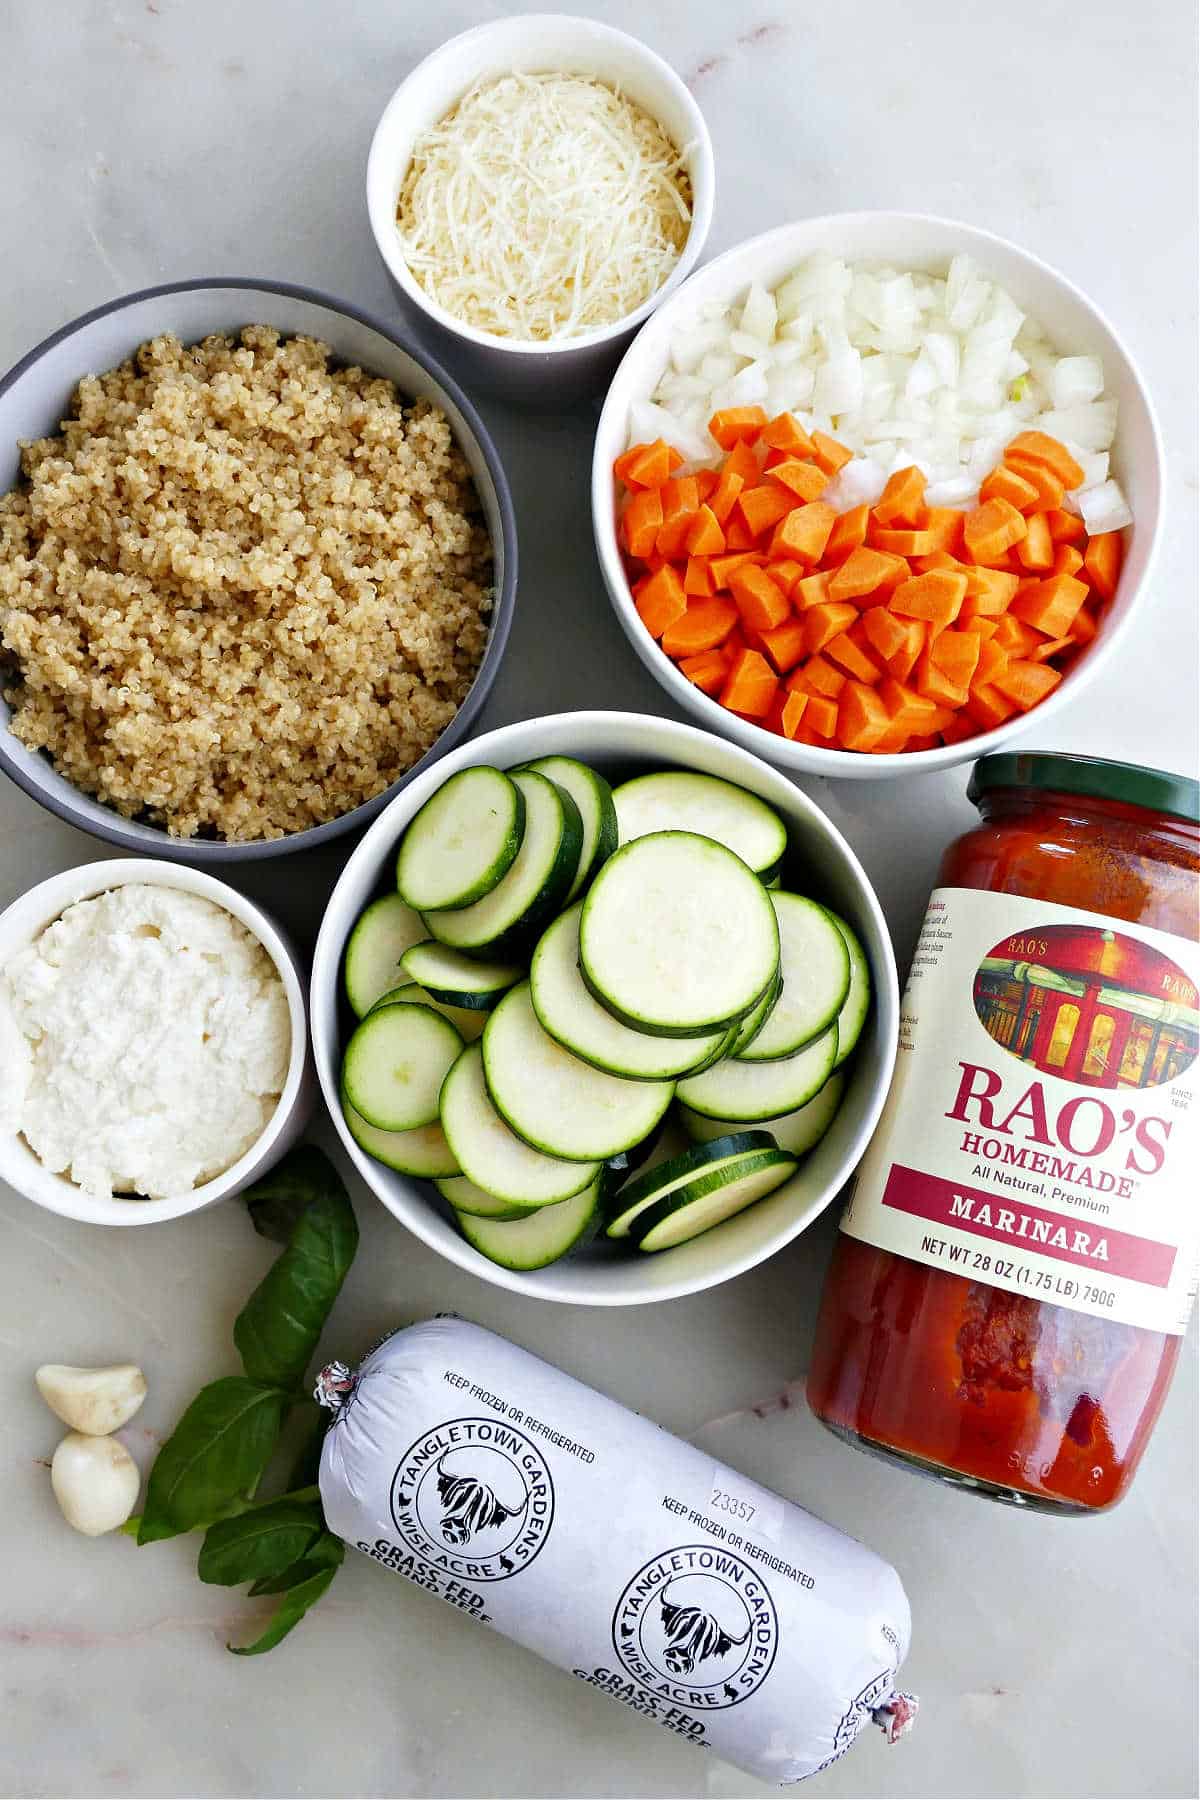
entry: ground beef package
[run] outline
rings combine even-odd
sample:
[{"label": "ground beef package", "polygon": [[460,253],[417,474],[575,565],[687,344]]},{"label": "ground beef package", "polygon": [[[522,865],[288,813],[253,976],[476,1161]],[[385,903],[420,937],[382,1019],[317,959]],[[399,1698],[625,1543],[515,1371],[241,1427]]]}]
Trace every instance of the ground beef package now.
[{"label": "ground beef package", "polygon": [[766,1780],[787,1784],[814,1773],[843,1753],[870,1718],[896,1738],[910,1723],[916,1704],[893,1686],[909,1643],[910,1609],[896,1571],[859,1543],[510,1343],[458,1318],[442,1317],[394,1333],[352,1375],[336,1364],[321,1376],[317,1396],[337,1408],[321,1457],[320,1488],[328,1526],[356,1548],[646,1717]]}]

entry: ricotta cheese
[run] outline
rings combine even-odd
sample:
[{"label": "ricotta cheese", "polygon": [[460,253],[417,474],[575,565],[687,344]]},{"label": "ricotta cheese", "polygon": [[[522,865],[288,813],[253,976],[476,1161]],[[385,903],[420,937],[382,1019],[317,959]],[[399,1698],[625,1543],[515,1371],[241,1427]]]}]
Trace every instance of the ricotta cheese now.
[{"label": "ricotta cheese", "polygon": [[20,1133],[44,1165],[98,1198],[123,1193],[158,1199],[189,1190],[225,1171],[256,1141],[271,1118],[285,1083],[291,1047],[290,1013],[280,975],[261,943],[223,908],[199,896],[160,885],[129,884],[71,905],[0,973],[0,1128]]}]

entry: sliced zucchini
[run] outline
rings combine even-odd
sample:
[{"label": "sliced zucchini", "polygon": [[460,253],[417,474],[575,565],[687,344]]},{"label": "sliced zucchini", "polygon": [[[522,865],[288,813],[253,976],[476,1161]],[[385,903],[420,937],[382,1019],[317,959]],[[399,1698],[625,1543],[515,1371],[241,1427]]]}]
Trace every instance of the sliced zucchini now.
[{"label": "sliced zucchini", "polygon": [[438,1001],[460,1010],[489,1012],[506,991],[522,979],[524,971],[519,964],[484,961],[428,939],[408,949],[401,960],[403,971]]},{"label": "sliced zucchini", "polygon": [[850,963],[845,939],[830,915],[819,904],[798,895],[777,891],[769,895],[779,921],[782,992],[767,1021],[750,1042],[733,1053],[746,1061],[759,1062],[789,1057],[827,1030],[837,1017],[850,986]]},{"label": "sliced zucchini", "polygon": [[767,1062],[753,1062],[729,1058],[701,1074],[681,1080],[676,1093],[681,1103],[704,1116],[740,1124],[762,1122],[800,1108],[819,1092],[832,1072],[837,1051],[837,1025],[791,1057]]},{"label": "sliced zucchini", "polygon": [[607,858],[615,852],[618,844],[617,820],[612,789],[602,776],[585,764],[564,756],[553,755],[522,765],[546,776],[570,794],[579,809],[583,827],[583,838],[576,875],[566,896],[566,905],[573,901]]},{"label": "sliced zucchini", "polygon": [[773,876],[787,848],[786,829],[776,813],[758,796],[720,778],[694,772],[665,771],[633,779],[619,786],[613,795],[621,846],[652,833],[677,830],[712,838],[737,854],[749,867],[766,880]]},{"label": "sliced zucchini", "polygon": [[605,1166],[610,1178],[608,1192],[613,1192],[646,1162],[655,1149],[661,1137],[665,1116],[640,1143],[607,1159]]},{"label": "sliced zucchini", "polygon": [[727,1035],[721,1031],[690,1038],[667,1038],[636,1031],[613,1017],[590,992],[579,970],[579,923],[582,906],[581,901],[562,914],[543,934],[533,955],[530,973],[532,1005],[544,1030],[569,1052],[598,1069],[631,1080],[656,1082],[705,1065],[721,1049]]},{"label": "sliced zucchini", "polygon": [[384,994],[377,1000],[370,1011],[375,1012],[387,1006],[405,1004],[421,1004],[431,1007],[454,1025],[465,1042],[471,1042],[482,1035],[487,1015],[481,1011],[450,1006],[432,996],[416,982],[408,981]]},{"label": "sliced zucchini", "polygon": [[713,840],[693,833],[672,831],[644,836],[623,847],[601,868],[584,903],[580,926],[580,968],[588,987],[605,1008],[634,1030],[682,1038],[727,1028],[753,1009],[774,980],[779,966],[779,931],[769,895],[739,857]]},{"label": "sliced zucchini", "polygon": [[848,925],[836,914],[826,909],[830,917],[844,938],[849,956],[850,970],[849,988],[837,1020],[839,1041],[835,1067],[839,1067],[849,1056],[858,1042],[870,1010],[872,989],[869,963],[860,941]]},{"label": "sliced zucchini", "polygon": [[351,930],[344,951],[343,980],[348,1002],[358,1018],[364,1017],[381,995],[401,982],[400,958],[406,950],[429,935],[422,920],[397,894],[390,894],[369,903]]},{"label": "sliced zucchini", "polygon": [[447,779],[412,818],[402,838],[396,862],[396,890],[413,909],[423,912],[467,906],[493,890],[510,867],[518,853],[524,830],[525,798],[506,773],[485,765],[463,769]]},{"label": "sliced zucchini", "polygon": [[736,1028],[727,1054],[736,1056],[756,1038],[773,1011],[782,992],[782,973],[777,971],[775,979],[760,1001]]},{"label": "sliced zucchini", "polygon": [[[845,1078],[842,1072],[835,1071],[814,1098],[801,1107],[780,1116],[761,1120],[761,1128],[770,1134],[780,1149],[796,1156],[803,1155],[814,1147],[827,1132],[840,1106],[845,1091]],[[696,1113],[686,1106],[679,1106],[680,1122],[688,1136],[696,1142],[707,1142],[741,1128],[737,1122],[724,1119],[711,1119]]]},{"label": "sliced zucchini", "polygon": [[540,1208],[508,1203],[498,1199],[461,1174],[435,1180],[435,1187],[456,1213],[506,1221],[528,1217]]},{"label": "sliced zucchini", "polygon": [[361,1148],[374,1158],[395,1171],[423,1178],[448,1178],[458,1175],[458,1165],[438,1122],[401,1132],[383,1131],[371,1125],[357,1113],[343,1091],[341,1098],[343,1114],[348,1130]]},{"label": "sliced zucchini", "polygon": [[544,1206],[522,1220],[503,1220],[459,1212],[456,1220],[464,1238],[485,1257],[503,1267],[522,1272],[543,1268],[580,1246],[597,1232],[601,1219],[600,1195],[603,1179],[598,1175],[578,1194],[554,1205]]},{"label": "sliced zucchini", "polygon": [[544,776],[530,770],[515,772],[512,779],[525,801],[525,831],[514,863],[492,891],[471,905],[453,911],[429,913],[422,937],[431,935],[442,943],[461,950],[486,950],[498,958],[535,933],[560,908],[577,870],[583,828],[578,808],[570,795]]},{"label": "sliced zucchini", "polygon": [[370,1124],[389,1132],[406,1131],[433,1123],[439,1117],[439,1094],[444,1077],[462,1050],[464,1042],[455,1027],[434,1009],[419,1004],[381,1008],[360,1022],[347,1045],[342,1064],[341,1084],[354,1109]]},{"label": "sliced zucchini", "polygon": [[654,1205],[705,1171],[718,1169],[751,1155],[774,1151],[776,1146],[768,1134],[758,1130],[746,1131],[736,1130],[715,1141],[694,1146],[660,1163],[622,1188],[607,1206],[606,1236],[616,1239],[631,1236],[631,1228],[647,1207]]},{"label": "sliced zucchini", "polygon": [[690,1181],[642,1211],[635,1232],[638,1248],[645,1253],[665,1250],[694,1238],[750,1206],[787,1181],[797,1168],[797,1160],[776,1148],[733,1159],[731,1163],[701,1172]]},{"label": "sliced zucchini", "polygon": [[496,1198],[514,1205],[542,1206],[565,1200],[588,1186],[599,1172],[599,1162],[585,1163],[546,1156],[529,1146],[510,1129],[491,1102],[484,1075],[481,1045],[468,1046],[448,1073],[441,1092],[441,1124],[463,1174]]},{"label": "sliced zucchini", "polygon": [[514,1132],[545,1155],[585,1162],[604,1160],[641,1142],[664,1116],[674,1094],[674,1082],[627,1081],[579,1060],[544,1031],[533,1008],[528,981],[509,991],[490,1017],[482,1041],[485,1076],[492,1102]]}]

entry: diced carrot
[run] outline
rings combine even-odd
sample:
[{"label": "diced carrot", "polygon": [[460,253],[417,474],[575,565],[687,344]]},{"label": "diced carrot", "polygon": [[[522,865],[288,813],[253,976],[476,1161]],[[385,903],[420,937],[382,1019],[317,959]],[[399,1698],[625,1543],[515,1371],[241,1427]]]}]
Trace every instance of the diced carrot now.
[{"label": "diced carrot", "polygon": [[1085,606],[1076,616],[1071,627],[1070,635],[1077,645],[1088,644],[1097,635],[1098,624],[1089,607]]},{"label": "diced carrot", "polygon": [[1076,575],[1084,566],[1084,557],[1074,545],[1066,543],[1060,543],[1055,546],[1051,574]]},{"label": "diced carrot", "polygon": [[752,487],[761,477],[760,462],[752,445],[747,440],[739,440],[722,462],[722,472],[733,472],[740,476],[744,485]]},{"label": "diced carrot", "polygon": [[732,665],[720,696],[721,703],[728,708],[760,719],[768,712],[777,687],[777,679],[763,656],[755,650],[747,649],[739,654]]},{"label": "diced carrot", "polygon": [[938,549],[935,534],[924,530],[907,528],[890,528],[872,525],[868,534],[868,543],[879,550],[908,557],[929,555]]},{"label": "diced carrot", "polygon": [[1006,452],[1006,464],[1023,480],[1034,487],[1037,496],[1036,509],[1040,511],[1057,510],[1062,507],[1066,491],[1062,482],[1052,469],[1044,463],[1014,454],[1010,458]]},{"label": "diced carrot", "polygon": [[879,683],[878,693],[888,712],[892,725],[909,733],[922,730],[934,716],[936,710],[934,702],[893,677],[887,676]]},{"label": "diced carrot", "polygon": [[797,682],[809,690],[830,699],[836,698],[848,678],[821,654],[812,655],[806,664],[791,677],[791,683]]},{"label": "diced carrot", "polygon": [[730,579],[730,590],[744,625],[753,630],[766,631],[780,624],[789,616],[790,608],[788,600],[766,571],[752,564],[747,564],[734,572]]},{"label": "diced carrot", "polygon": [[955,716],[955,709],[944,705],[935,705],[934,712],[928,723],[928,735],[935,736],[943,731]]},{"label": "diced carrot", "polygon": [[714,589],[718,591],[728,588],[732,575],[737,569],[747,566],[758,566],[761,560],[757,553],[750,551],[744,551],[711,558],[710,569]]},{"label": "diced carrot", "polygon": [[831,476],[835,475],[852,457],[852,452],[827,434],[815,430],[811,435],[811,449],[809,454],[815,462]]},{"label": "diced carrot", "polygon": [[779,674],[786,674],[800,662],[806,653],[806,633],[804,621],[799,618],[790,618],[778,626],[761,632],[761,643]]},{"label": "diced carrot", "polygon": [[771,558],[786,557],[812,565],[820,561],[837,516],[833,508],[824,502],[818,500],[791,509],[777,524],[768,552]]},{"label": "diced carrot", "polygon": [[770,562],[770,572],[773,579],[790,598],[793,590],[806,574],[805,565],[787,558]]},{"label": "diced carrot", "polygon": [[895,572],[897,559],[888,554],[862,546],[854,550],[834,573],[830,583],[830,599],[847,600],[874,593]]},{"label": "diced carrot", "polygon": [[823,694],[810,692],[804,716],[804,723],[820,738],[831,741],[837,732],[838,726],[839,709],[837,701]]},{"label": "diced carrot", "polygon": [[684,556],[687,537],[700,505],[698,489],[694,476],[670,478],[659,490],[663,513],[663,523],[656,537],[655,548],[658,554],[672,560]]},{"label": "diced carrot", "polygon": [[1054,548],[1045,514],[1037,511],[1028,518],[1026,535],[1015,548],[1015,554],[1024,568],[1034,572],[1050,571],[1054,562]]},{"label": "diced carrot", "polygon": [[865,543],[869,522],[870,509],[865,503],[848,510],[837,517],[826,545],[822,560],[827,564],[842,562],[853,551]]},{"label": "diced carrot", "polygon": [[719,483],[719,475],[717,470],[712,468],[704,468],[695,470],[694,478],[696,482],[701,504],[707,502]]},{"label": "diced carrot", "polygon": [[782,736],[783,732],[783,714],[788,696],[782,685],[777,685],[766,714],[756,721],[764,729]]},{"label": "diced carrot", "polygon": [[966,690],[973,679],[980,656],[981,640],[974,634],[948,628],[930,640],[929,651],[930,659],[956,687]]},{"label": "diced carrot", "polygon": [[965,515],[960,509],[951,507],[930,507],[925,509],[925,514],[919,528],[933,535],[937,540],[937,547],[955,554],[961,546]]},{"label": "diced carrot", "polygon": [[1027,711],[1044,699],[1062,681],[1062,672],[1032,660],[1012,660],[1006,669],[997,675],[992,684],[995,689],[1016,704],[1020,710]]},{"label": "diced carrot", "polygon": [[916,465],[910,465],[891,474],[879,499],[872,510],[875,522],[882,527],[914,527],[924,504],[926,477]]},{"label": "diced carrot", "polygon": [[998,617],[1006,611],[1020,586],[1020,578],[1014,574],[977,566],[969,572],[967,578],[967,590],[960,616],[964,622],[982,617]]},{"label": "diced carrot", "polygon": [[1086,536],[1086,528],[1082,519],[1079,515],[1060,509],[1052,509],[1046,514],[1052,540],[1056,544],[1076,544]]},{"label": "diced carrot", "polygon": [[997,645],[993,638],[982,642],[979,658],[972,683],[991,683],[998,672],[1008,665],[1009,655],[1003,648]]},{"label": "diced carrot", "polygon": [[892,726],[882,736],[869,746],[868,753],[873,755],[896,754],[916,747],[916,741],[906,729]]},{"label": "diced carrot", "polygon": [[625,545],[631,555],[643,560],[654,550],[657,534],[663,523],[662,506],[659,489],[644,489],[633,494],[622,516],[622,529]]},{"label": "diced carrot", "polygon": [[1006,500],[996,498],[985,502],[968,513],[964,526],[964,542],[967,553],[975,563],[992,563],[1025,535],[1026,523],[1022,514]]},{"label": "diced carrot", "polygon": [[660,639],[669,626],[682,617],[687,608],[687,600],[679,573],[668,564],[651,576],[636,597],[636,610],[653,637]]},{"label": "diced carrot", "polygon": [[861,616],[862,631],[875,652],[885,663],[906,645],[908,633],[906,621],[893,615],[886,606],[873,607]]},{"label": "diced carrot", "polygon": [[[959,628],[969,631],[980,637],[982,641],[987,641],[995,633],[999,622],[997,618],[992,617],[978,616],[969,620],[965,620],[961,611],[959,619],[956,623]],[[969,600],[968,596],[968,601],[964,601],[964,612]]]},{"label": "diced carrot", "polygon": [[824,654],[833,662],[856,680],[872,686],[880,680],[881,670],[873,658],[846,632],[841,632],[824,646]]},{"label": "diced carrot", "polygon": [[669,625],[662,635],[662,648],[673,657],[690,656],[715,648],[727,638],[738,618],[738,610],[732,603],[717,598],[689,602],[684,614]]},{"label": "diced carrot", "polygon": [[1111,601],[1115,594],[1121,566],[1123,551],[1120,533],[1115,531],[1098,534],[1089,539],[1084,557],[1084,569],[1092,586],[1103,600]]},{"label": "diced carrot", "polygon": [[1049,662],[1065,652],[1075,650],[1076,640],[1069,635],[1060,638],[1047,640],[1033,650],[1030,660],[1037,662]]},{"label": "diced carrot", "polygon": [[806,646],[810,656],[822,651],[829,643],[852,624],[857,616],[857,610],[852,604],[829,601],[807,609],[803,616],[806,632]]},{"label": "diced carrot", "polygon": [[686,540],[686,547],[689,557],[717,555],[725,551],[725,536],[719,523],[707,504],[701,504],[691,523]]},{"label": "diced carrot", "polygon": [[872,687],[861,681],[849,680],[839,701],[837,733],[842,744],[849,750],[866,750],[887,731],[891,722],[886,707]]},{"label": "diced carrot", "polygon": [[800,611],[806,611],[811,607],[825,602],[830,599],[829,590],[832,579],[831,571],[822,570],[803,577],[795,583],[790,592],[791,601]]},{"label": "diced carrot", "polygon": [[735,518],[740,517],[756,538],[775,525],[796,506],[795,496],[785,488],[764,483],[742,491],[735,506]]},{"label": "diced carrot", "polygon": [[755,549],[758,543],[757,535],[747,525],[744,519],[740,517],[736,510],[725,525],[726,547],[728,551],[741,551]]},{"label": "diced carrot", "polygon": [[914,619],[906,622],[906,640],[903,646],[887,658],[887,665],[890,672],[898,681],[907,681],[916,665],[925,646],[929,630],[924,621]]},{"label": "diced carrot", "polygon": [[965,710],[975,723],[984,730],[993,729],[1009,720],[1018,709],[1014,703],[991,684],[977,682],[971,689],[967,698]]},{"label": "diced carrot", "polygon": [[711,696],[716,696],[725,683],[729,665],[727,657],[719,651],[712,650],[694,656],[683,658],[678,665],[687,679]]},{"label": "diced carrot", "polygon": [[768,469],[768,477],[771,482],[778,483],[798,500],[805,502],[817,500],[828,484],[829,478],[815,463],[798,459],[788,459]]},{"label": "diced carrot", "polygon": [[1010,613],[1052,639],[1068,634],[1076,614],[1088,598],[1087,585],[1073,576],[1055,575],[1036,584],[1034,591],[1017,594],[1010,608]]},{"label": "diced carrot", "polygon": [[683,461],[682,455],[661,439],[634,446],[615,461],[614,473],[629,488],[648,488],[661,486]]},{"label": "diced carrot", "polygon": [[788,457],[811,458],[813,447],[812,439],[790,412],[784,412],[770,420],[761,432],[761,442],[771,450],[784,452]]},{"label": "diced carrot", "polygon": [[1010,657],[1022,658],[1029,656],[1041,640],[1039,633],[1029,625],[1016,618],[1010,612],[999,621],[992,642]]},{"label": "diced carrot", "polygon": [[953,744],[977,735],[978,727],[968,714],[960,712],[942,728],[941,735],[944,743]]},{"label": "diced carrot", "polygon": [[717,411],[708,421],[709,433],[723,450],[730,451],[738,442],[755,442],[767,422],[767,416],[762,406],[730,408]]},{"label": "diced carrot", "polygon": [[1008,445],[1003,459],[1010,464],[1013,457],[1025,458],[1042,464],[1051,470],[1066,489],[1072,490],[1082,485],[1085,473],[1062,443],[1045,433],[1032,430],[1019,433]]},{"label": "diced carrot", "polygon": [[802,691],[793,690],[787,693],[781,717],[781,734],[793,740],[803,719],[811,697]]},{"label": "diced carrot", "polygon": [[726,466],[721,473],[716,485],[708,499],[710,509],[720,525],[725,525],[745,484],[745,477],[739,472]]},{"label": "diced carrot", "polygon": [[967,579],[965,574],[944,570],[932,570],[925,574],[913,577],[897,588],[890,602],[893,611],[907,617],[919,618],[928,622],[934,635],[948,626],[957,618],[966,594]]},{"label": "diced carrot", "polygon": [[913,573],[925,573],[932,569],[947,569],[969,573],[975,569],[976,565],[962,562],[949,551],[939,548],[935,548],[925,553],[913,556],[909,559]]},{"label": "diced carrot", "polygon": [[1015,470],[1002,463],[991,471],[980,486],[979,495],[982,504],[994,498],[1002,498],[1024,514],[1031,512],[1038,506],[1038,487],[1025,479]]},{"label": "diced carrot", "polygon": [[709,597],[714,592],[710,563],[705,557],[688,556],[683,582],[685,594],[690,598]]},{"label": "diced carrot", "polygon": [[956,683],[932,661],[930,649],[926,648],[918,659],[915,675],[915,684],[918,692],[930,701],[955,709],[965,703],[968,695],[967,686]]}]

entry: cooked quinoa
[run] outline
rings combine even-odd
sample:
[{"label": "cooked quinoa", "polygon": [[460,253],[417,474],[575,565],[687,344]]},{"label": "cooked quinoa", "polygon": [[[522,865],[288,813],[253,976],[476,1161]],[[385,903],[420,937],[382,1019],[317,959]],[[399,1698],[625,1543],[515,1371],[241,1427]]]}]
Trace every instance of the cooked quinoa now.
[{"label": "cooked quinoa", "polygon": [[171,834],[243,841],[278,837],[335,818],[381,791],[427,751],[463,702],[484,653],[492,595],[491,547],[470,475],[443,415],[426,401],[403,406],[391,382],[332,365],[326,345],[254,325],[186,349],[169,334],[148,342],[122,367],[81,381],[59,436],[23,445],[22,481],[0,500],[0,644],[13,733],[29,747],[46,751],[65,778],[123,814],[164,825]]}]

